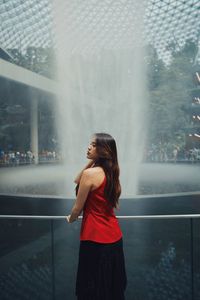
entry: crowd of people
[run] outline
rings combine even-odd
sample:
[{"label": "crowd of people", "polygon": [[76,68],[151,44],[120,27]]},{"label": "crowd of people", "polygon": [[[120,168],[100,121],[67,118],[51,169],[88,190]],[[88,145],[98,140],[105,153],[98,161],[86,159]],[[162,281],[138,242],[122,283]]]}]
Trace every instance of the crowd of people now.
[{"label": "crowd of people", "polygon": [[[33,164],[35,163],[35,159],[34,155],[31,150],[25,151],[14,151],[12,150],[8,151],[0,150],[0,166],[14,167],[15,166],[22,165]],[[59,159],[60,159],[58,154],[56,151],[52,151],[44,150],[38,155],[39,163],[47,163],[59,161]]]},{"label": "crowd of people", "polygon": [[[145,150],[143,161],[146,162],[187,162],[191,163],[196,162],[200,162],[200,148],[185,149],[178,146],[175,146],[170,148],[166,146],[153,144]],[[20,165],[26,165],[35,163],[35,159],[34,155],[31,150],[25,151],[15,151],[11,150],[9,151],[0,150],[0,167],[4,166],[8,167],[12,167]],[[52,163],[61,161],[60,155],[55,151],[44,150],[38,154],[38,159],[39,163]]]},{"label": "crowd of people", "polygon": [[176,145],[171,146],[163,144],[159,144],[157,145],[153,144],[145,151],[144,160],[144,161],[149,162],[175,162],[173,163],[180,162],[192,162],[190,163],[196,162],[200,162],[200,148],[196,148],[194,147],[190,149],[186,149],[185,147],[181,147]]}]

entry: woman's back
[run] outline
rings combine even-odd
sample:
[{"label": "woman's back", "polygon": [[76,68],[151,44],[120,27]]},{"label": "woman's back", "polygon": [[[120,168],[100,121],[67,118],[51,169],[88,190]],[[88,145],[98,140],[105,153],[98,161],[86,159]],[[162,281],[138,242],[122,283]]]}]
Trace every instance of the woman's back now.
[{"label": "woman's back", "polygon": [[91,191],[95,190],[95,189],[99,188],[103,181],[105,177],[105,173],[103,169],[102,168],[98,166],[99,167],[94,167],[87,169],[87,171],[88,173],[89,171],[92,176],[92,186]]},{"label": "woman's back", "polygon": [[122,235],[118,222],[114,213],[114,210],[109,201],[105,197],[104,193],[106,182],[106,178],[105,174],[101,168],[97,168],[99,169],[94,170],[94,187],[89,193],[84,207],[83,214],[83,219],[81,228],[80,239],[83,240],[88,240],[97,242],[102,243],[111,243],[115,242],[120,239]]}]

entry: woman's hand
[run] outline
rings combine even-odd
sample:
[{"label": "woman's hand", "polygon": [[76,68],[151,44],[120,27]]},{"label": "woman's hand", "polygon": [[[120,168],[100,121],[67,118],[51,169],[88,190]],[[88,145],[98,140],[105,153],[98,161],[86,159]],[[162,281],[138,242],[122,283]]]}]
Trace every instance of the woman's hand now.
[{"label": "woman's hand", "polygon": [[66,220],[68,223],[72,223],[78,219],[78,216],[75,215],[74,217],[73,212],[72,215],[70,215],[66,216]]},{"label": "woman's hand", "polygon": [[72,215],[68,215],[67,217],[66,215],[66,220],[69,224],[70,222],[70,216]]}]

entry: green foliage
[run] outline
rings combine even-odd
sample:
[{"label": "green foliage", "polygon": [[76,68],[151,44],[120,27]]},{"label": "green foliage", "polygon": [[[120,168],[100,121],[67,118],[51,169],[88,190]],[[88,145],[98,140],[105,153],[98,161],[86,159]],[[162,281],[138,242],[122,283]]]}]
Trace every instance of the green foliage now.
[{"label": "green foliage", "polygon": [[149,48],[148,70],[149,96],[150,123],[148,135],[149,139],[149,144],[169,143],[173,144],[177,143],[180,146],[184,144],[185,134],[185,129],[189,127],[191,122],[190,117],[183,108],[191,105],[192,101],[192,95],[191,91],[195,88],[195,84],[193,80],[194,72],[194,63],[198,47],[193,41],[187,41],[182,49],[177,50],[171,49],[173,55],[171,64],[168,66],[164,65],[163,61],[159,59],[155,50],[151,48]]},{"label": "green foliage", "polygon": [[25,53],[22,54],[18,49],[7,49],[7,50],[11,55],[13,57],[13,61],[18,65],[37,73],[50,78],[55,78],[55,54],[53,48],[32,47],[28,47],[25,52]]},{"label": "green foliage", "polygon": [[[149,144],[163,145],[173,148],[173,144],[182,147],[185,145],[185,135],[188,128],[191,128],[191,117],[188,113],[188,109],[191,105],[192,99],[197,91],[193,78],[197,67],[195,58],[198,50],[197,44],[192,41],[187,41],[182,49],[178,48],[176,44],[171,44],[167,50],[172,52],[172,60],[170,65],[165,65],[163,61],[159,58],[155,49],[149,46],[147,50],[146,61],[148,65],[149,112],[148,141]],[[1,145],[6,145],[12,142],[19,147],[22,144],[29,144],[29,121],[22,119],[23,123],[17,119],[15,121],[22,125],[16,127],[16,135],[14,128],[6,129],[4,125],[14,123],[7,118],[10,114],[10,107],[13,107],[14,103],[20,104],[26,111],[25,116],[29,110],[26,106],[28,96],[28,92],[24,86],[19,86],[14,83],[7,83],[2,79],[0,83],[0,90],[1,94],[0,103],[0,117],[2,116],[0,123],[0,141]],[[32,71],[51,78],[55,78],[55,56],[53,48],[41,48],[29,47],[23,54],[17,49],[7,49],[13,58],[15,63]],[[55,135],[54,130],[50,125],[52,122],[51,117],[46,116],[40,122],[41,134],[40,138],[42,148],[47,144],[50,149],[52,146],[52,137]],[[47,103],[44,109],[40,108],[42,112],[47,111]],[[16,140],[15,136],[18,136],[19,144]],[[22,138],[26,135],[26,139]],[[14,99],[12,95],[15,95]],[[49,136],[49,139],[45,138]]]}]

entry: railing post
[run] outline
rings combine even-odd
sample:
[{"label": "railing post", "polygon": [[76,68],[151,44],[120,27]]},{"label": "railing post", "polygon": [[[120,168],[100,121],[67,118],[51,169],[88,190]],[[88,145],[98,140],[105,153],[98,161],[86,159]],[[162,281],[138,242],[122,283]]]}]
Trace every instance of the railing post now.
[{"label": "railing post", "polygon": [[191,267],[191,271],[190,269],[191,273],[191,300],[194,300],[194,267],[193,269],[194,265],[194,251],[193,244],[194,240],[193,235],[194,234],[193,231],[193,218],[190,218],[190,238],[191,236],[190,241],[190,255]]},{"label": "railing post", "polygon": [[50,222],[51,226],[51,246],[52,262],[52,300],[55,300],[56,299],[55,292],[55,259],[54,244],[54,221],[52,218]]}]

